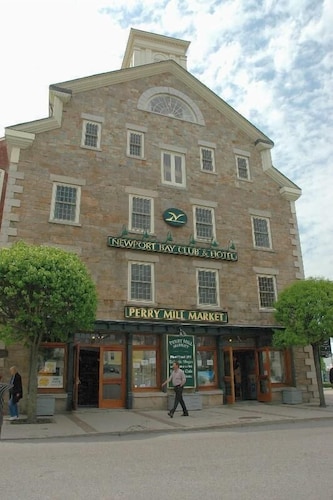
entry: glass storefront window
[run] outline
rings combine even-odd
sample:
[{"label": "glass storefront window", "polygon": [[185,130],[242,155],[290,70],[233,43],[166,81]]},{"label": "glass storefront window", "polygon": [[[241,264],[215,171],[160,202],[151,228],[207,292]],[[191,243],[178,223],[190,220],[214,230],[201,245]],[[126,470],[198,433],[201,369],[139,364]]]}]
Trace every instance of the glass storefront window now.
[{"label": "glass storefront window", "polygon": [[133,350],[133,366],[132,377],[134,388],[149,388],[157,386],[156,371],[156,351],[146,350]]},{"label": "glass storefront window", "polygon": [[42,345],[39,350],[37,370],[38,368],[38,389],[64,389],[64,378],[65,356],[65,345],[58,346],[52,345],[53,346]]},{"label": "glass storefront window", "polygon": [[216,339],[213,337],[203,336],[199,336],[197,337],[196,338],[196,343],[197,347],[201,347],[206,346],[215,347],[216,343]]},{"label": "glass storefront window", "polygon": [[103,330],[99,331],[95,331],[94,333],[76,333],[74,339],[76,343],[94,345],[92,344],[111,345],[109,344],[116,345],[121,345],[125,344],[125,335],[121,333],[122,334],[116,333],[108,333]]},{"label": "glass storefront window", "polygon": [[132,382],[134,390],[157,389],[158,384],[157,375],[157,366],[159,358],[159,344],[157,335],[133,335],[133,350],[132,373]]},{"label": "glass storefront window", "polygon": [[216,360],[214,351],[201,350],[197,350],[197,369],[198,383],[199,387],[213,387],[217,385],[216,374]]},{"label": "glass storefront window", "polygon": [[133,345],[137,345],[156,346],[157,344],[157,336],[153,335],[133,335]]},{"label": "glass storefront window", "polygon": [[287,381],[286,365],[285,352],[283,351],[278,351],[270,350],[269,353],[270,362],[271,376],[271,383],[286,383]]}]

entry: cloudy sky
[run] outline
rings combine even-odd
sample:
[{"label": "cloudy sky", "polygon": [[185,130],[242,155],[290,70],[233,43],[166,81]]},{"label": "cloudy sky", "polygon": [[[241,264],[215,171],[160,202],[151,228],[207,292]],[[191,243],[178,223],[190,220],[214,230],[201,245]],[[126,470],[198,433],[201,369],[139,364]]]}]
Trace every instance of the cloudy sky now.
[{"label": "cloudy sky", "polygon": [[306,277],[317,276],[333,279],[333,67],[333,0],[2,0],[0,39],[2,68],[0,82],[0,138],[4,135],[4,127],[48,116],[48,88],[50,84],[91,75],[120,69],[130,27],[191,41],[188,53],[188,70],[273,140],[275,144],[272,155],[274,166],[303,189],[303,195],[296,203]]}]

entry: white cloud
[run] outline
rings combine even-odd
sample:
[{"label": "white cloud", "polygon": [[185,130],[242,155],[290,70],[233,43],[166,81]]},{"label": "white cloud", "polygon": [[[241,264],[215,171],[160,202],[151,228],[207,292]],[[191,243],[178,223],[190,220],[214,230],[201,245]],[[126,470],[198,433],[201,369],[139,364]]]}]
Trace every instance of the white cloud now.
[{"label": "white cloud", "polygon": [[303,189],[303,195],[296,205],[300,229],[306,276],[319,275],[333,279],[333,265],[331,247],[333,231],[332,205],[330,187],[333,171],[332,123],[333,109],[332,77],[333,59],[333,11],[330,0],[240,0],[93,0],[10,0],[1,5],[2,28],[0,34],[3,73],[0,96],[0,137],[4,127],[48,115],[48,88],[50,84],[120,68],[129,32],[131,27],[177,37],[191,41],[188,57],[188,70],[252,122],[276,143],[272,153],[275,166]]}]

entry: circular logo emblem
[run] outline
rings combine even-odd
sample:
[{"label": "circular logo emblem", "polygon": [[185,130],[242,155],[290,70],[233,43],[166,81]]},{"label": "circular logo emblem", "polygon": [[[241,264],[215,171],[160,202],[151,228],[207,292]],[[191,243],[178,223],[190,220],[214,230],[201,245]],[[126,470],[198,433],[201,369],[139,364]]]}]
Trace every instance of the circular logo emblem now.
[{"label": "circular logo emblem", "polygon": [[175,208],[169,208],[163,212],[163,220],[168,224],[172,226],[181,226],[187,223],[187,215],[182,210]]}]

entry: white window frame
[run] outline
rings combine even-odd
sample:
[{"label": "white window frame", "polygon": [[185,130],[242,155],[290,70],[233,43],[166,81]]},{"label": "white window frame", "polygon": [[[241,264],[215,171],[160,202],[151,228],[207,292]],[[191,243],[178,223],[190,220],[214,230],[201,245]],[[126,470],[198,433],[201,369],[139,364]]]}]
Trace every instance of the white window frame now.
[{"label": "white window frame", "polygon": [[[155,291],[155,281],[154,268],[154,264],[149,262],[131,261],[128,264],[128,298],[129,302],[150,303],[148,304],[154,303]],[[134,265],[150,267],[151,272],[150,291],[151,298],[149,299],[137,297],[132,297],[132,267]]]},{"label": "white window frame", "polygon": [[[248,157],[244,155],[236,154],[235,156],[237,173],[237,177],[239,180],[248,181],[251,179],[250,176],[249,158]],[[246,170],[247,176],[245,177],[240,175],[240,171],[239,160],[245,161],[246,165]]]},{"label": "white window frame", "polygon": [[[152,234],[154,231],[154,199],[150,197],[140,195],[130,194],[129,197],[129,222],[128,226],[130,231],[136,232],[139,233],[143,233],[147,232],[148,234]],[[149,200],[150,202],[150,227],[147,229],[140,228],[136,227],[134,227],[132,223],[133,209],[133,202],[134,198],[136,198],[144,200]]]},{"label": "white window frame", "polygon": [[[270,227],[270,222],[269,218],[265,217],[257,216],[252,216],[251,218],[252,230],[253,240],[253,244],[255,248],[266,249],[272,249],[272,241]],[[259,245],[257,241],[257,236],[258,234],[258,238],[261,234],[265,236],[266,236],[266,233],[258,233],[255,229],[255,220],[259,220],[267,222],[266,223],[268,245]]]},{"label": "white window frame", "polygon": [[[197,268],[196,271],[196,277],[197,299],[197,306],[199,307],[203,307],[207,308],[212,307],[219,307],[220,303],[219,288],[219,274],[218,270],[213,269],[201,268]],[[210,273],[215,276],[215,286],[216,302],[214,303],[209,302],[209,303],[200,301],[200,288],[199,274],[202,273]]]},{"label": "white window frame", "polygon": [[[81,147],[88,149],[95,150],[100,150],[101,138],[101,123],[92,120],[84,119],[82,125]],[[93,125],[97,127],[97,142],[96,146],[91,146],[93,145],[86,144],[86,139],[87,133],[86,128],[87,130],[87,125]]]},{"label": "white window frame", "polygon": [[[202,146],[200,146],[200,159],[201,171],[208,173],[215,173],[215,151],[213,148]],[[204,152],[207,151],[211,153],[211,169],[204,168],[204,162],[207,161],[204,157]]]},{"label": "white window frame", "polygon": [[[262,310],[270,310],[270,311],[274,310],[274,306],[272,305],[265,305],[262,299],[264,297],[261,295],[265,293],[270,294],[274,293],[274,298],[273,302],[277,301],[276,277],[272,275],[271,275],[259,274],[261,275],[257,275],[257,285],[258,293],[259,309]],[[260,282],[261,278],[269,280],[271,280],[273,290],[267,290],[269,291],[262,290],[260,286]]]},{"label": "white window frame", "polygon": [[[59,182],[53,182],[52,191],[52,195],[50,213],[50,222],[54,222],[71,225],[79,225],[80,214],[81,194],[81,186],[70,184]],[[76,190],[75,216],[74,220],[65,219],[57,218],[55,216],[55,211],[57,199],[56,199],[58,188],[61,186],[71,188]]]},{"label": "white window frame", "polygon": [[[127,130],[127,153],[126,151],[127,156],[131,157],[132,158],[143,159],[144,157],[144,133],[140,131],[134,130]],[[138,155],[131,153],[131,138],[133,134],[139,136],[140,138],[140,146],[139,144],[140,150],[140,154]]]},{"label": "white window frame", "polygon": [[[194,205],[193,208],[194,233],[194,239],[196,240],[208,242],[212,241],[216,239],[215,218],[215,210],[211,207],[204,206],[200,205]],[[199,236],[198,233],[197,228],[197,224],[200,223],[197,219],[197,209],[207,210],[211,213],[212,223],[211,225],[212,229],[212,235],[211,237],[207,237]]]},{"label": "white window frame", "polygon": [[[161,172],[162,184],[170,185],[177,187],[186,187],[186,173],[185,158],[185,154],[177,152],[165,150],[161,150]],[[176,182],[175,165],[175,161],[176,157],[181,158],[181,169],[182,183]],[[171,179],[166,181],[165,177],[164,160],[164,155],[170,155],[170,167]]]}]

